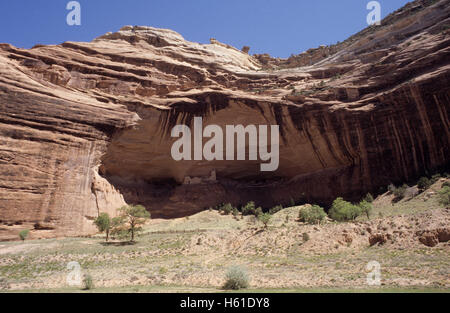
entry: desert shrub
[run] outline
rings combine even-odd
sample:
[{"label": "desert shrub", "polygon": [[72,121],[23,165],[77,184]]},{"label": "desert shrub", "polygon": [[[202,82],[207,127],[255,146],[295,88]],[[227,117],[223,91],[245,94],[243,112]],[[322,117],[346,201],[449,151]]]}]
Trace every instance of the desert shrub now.
[{"label": "desert shrub", "polygon": [[304,242],[306,242],[310,240],[310,237],[308,233],[303,233],[302,236]]},{"label": "desert shrub", "polygon": [[313,206],[302,208],[299,212],[299,219],[304,222],[311,224],[320,223],[327,215],[322,207],[321,207],[317,205],[313,205]]},{"label": "desert shrub", "polygon": [[238,266],[234,266],[229,268],[226,274],[226,281],[224,285],[223,284],[223,289],[228,290],[237,290],[241,289],[248,288],[249,284],[249,278],[247,272],[242,268]]},{"label": "desert shrub", "polygon": [[83,280],[83,290],[89,290],[94,289],[94,285],[92,276],[89,274],[85,274]]},{"label": "desert shrub", "polygon": [[439,198],[439,203],[442,205],[446,206],[450,205],[450,188],[449,186],[445,186],[438,192]]},{"label": "desert shrub", "polygon": [[23,230],[19,232],[19,236],[22,241],[26,241],[25,240],[28,236],[29,235],[29,231],[30,230],[26,229],[24,230]]},{"label": "desert shrub", "polygon": [[280,205],[278,205],[274,207],[269,210],[269,213],[273,215],[274,214],[282,210],[284,208]]},{"label": "desert shrub", "polygon": [[241,208],[241,213],[244,215],[254,215],[255,211],[255,204],[252,200],[242,207]]},{"label": "desert shrub", "polygon": [[362,200],[359,204],[359,209],[360,207],[361,214],[365,214],[366,215],[369,220],[372,209],[373,208],[371,203],[365,200]]},{"label": "desert shrub", "polygon": [[340,197],[335,200],[334,200],[331,208],[329,212],[330,217],[335,220],[338,221],[347,221],[356,219],[361,213],[361,211],[360,207],[344,200]]},{"label": "desert shrub", "polygon": [[371,193],[367,193],[367,194],[364,198],[363,200],[368,202],[371,203],[375,200],[374,199]]},{"label": "desert shrub", "polygon": [[399,200],[403,198],[404,198],[406,190],[407,190],[408,186],[405,184],[402,185],[402,186],[395,188],[394,192],[393,193],[396,199]]},{"label": "desert shrub", "polygon": [[252,201],[251,201],[241,208],[241,211],[243,215],[251,215],[258,216],[263,213],[261,207],[256,208],[255,203]]},{"label": "desert shrub", "polygon": [[258,217],[263,214],[262,208],[261,207],[257,207],[259,208],[256,208],[255,212],[255,216]]},{"label": "desert shrub", "polygon": [[433,184],[435,183],[442,177],[441,174],[437,173],[438,174],[434,174],[431,178],[431,183]]},{"label": "desert shrub", "polygon": [[417,185],[420,190],[423,191],[427,190],[432,184],[432,180],[431,182],[427,177],[421,177],[418,182]]},{"label": "desert shrub", "polygon": [[445,187],[450,187],[450,182],[448,181],[447,181],[442,184],[442,188]]},{"label": "desert shrub", "polygon": [[273,216],[269,213],[263,213],[259,215],[258,218],[264,225],[264,226],[266,229],[268,225],[272,217]]},{"label": "desert shrub", "polygon": [[236,217],[237,216],[239,215],[239,210],[235,207],[233,207],[232,211],[232,215]]},{"label": "desert shrub", "polygon": [[223,214],[228,215],[232,213],[235,208],[229,203],[225,204],[223,204],[219,209],[220,212],[223,212]]}]

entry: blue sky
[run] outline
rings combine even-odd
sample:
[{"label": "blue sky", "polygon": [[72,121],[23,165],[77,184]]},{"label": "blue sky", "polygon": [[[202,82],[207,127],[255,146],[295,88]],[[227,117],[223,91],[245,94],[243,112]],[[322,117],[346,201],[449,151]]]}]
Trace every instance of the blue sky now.
[{"label": "blue sky", "polygon": [[[66,22],[68,0],[1,0],[0,5],[0,42],[6,42],[22,48],[29,48],[37,44],[57,44],[67,41],[89,41],[109,31],[116,31],[124,25],[144,25],[172,29],[180,33],[187,40],[203,43],[207,43],[211,37],[239,48],[246,45],[251,47],[250,53],[268,53],[276,57],[286,57],[323,44],[331,44],[343,40],[367,26],[366,17],[369,12],[365,7],[370,0],[127,0],[79,0],[81,7],[81,26],[68,26]],[[378,0],[381,5],[382,17],[406,4],[409,0]]]}]

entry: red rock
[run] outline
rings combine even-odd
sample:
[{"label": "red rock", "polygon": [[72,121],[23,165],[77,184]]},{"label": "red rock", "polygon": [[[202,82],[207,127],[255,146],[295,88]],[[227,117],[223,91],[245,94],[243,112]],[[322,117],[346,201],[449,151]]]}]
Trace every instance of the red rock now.
[{"label": "red rock", "polygon": [[[274,59],[267,55],[254,57],[216,41],[204,46],[186,41],[177,32],[145,27],[125,27],[119,32],[106,34],[90,43],[68,42],[53,46],[38,46],[27,50],[0,43],[0,219],[6,223],[21,221],[30,224],[48,225],[44,236],[89,234],[95,231],[92,221],[100,212],[113,212],[125,203],[145,204],[154,217],[175,217],[194,213],[222,202],[230,202],[236,205],[252,200],[267,207],[289,203],[290,199],[326,203],[340,196],[353,200],[392,181],[405,181],[428,170],[448,164],[449,147],[448,128],[449,123],[450,69],[448,62],[448,31],[441,28],[450,11],[450,0],[443,0],[431,6],[421,0],[422,9],[412,14],[410,3],[397,14],[390,15],[380,27],[366,29],[339,45],[309,50],[304,54],[287,59]],[[176,124],[190,122],[194,116],[203,116],[207,124],[279,124],[281,129],[280,166],[276,173],[260,173],[257,161],[176,162],[170,158],[170,130]],[[210,184],[183,185],[184,177],[208,177],[215,169],[218,181]],[[303,96],[289,99],[292,88]],[[288,69],[281,71],[263,71],[277,66]],[[0,239],[18,235],[2,233]]]}]

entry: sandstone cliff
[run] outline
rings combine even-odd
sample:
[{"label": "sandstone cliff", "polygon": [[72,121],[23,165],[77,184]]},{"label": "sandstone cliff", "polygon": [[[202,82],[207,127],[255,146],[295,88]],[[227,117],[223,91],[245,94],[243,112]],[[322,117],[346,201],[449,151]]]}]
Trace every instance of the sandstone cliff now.
[{"label": "sandstone cliff", "polygon": [[[314,49],[285,60],[258,55],[254,56],[215,41],[205,45],[186,41],[176,32],[148,27],[123,27],[120,31],[102,36],[89,43],[69,42],[54,46],[36,46],[28,50],[16,48],[8,44],[0,44],[0,226],[0,240],[15,237],[19,228],[33,228],[35,237],[88,234],[94,231],[91,220],[100,212],[114,213],[115,209],[126,203],[145,204],[155,217],[174,217],[190,214],[225,201],[240,204],[253,199],[265,207],[303,201],[327,204],[339,195],[355,201],[368,191],[376,192],[391,182],[403,182],[440,168],[448,168],[450,148],[449,118],[450,110],[450,0],[432,1],[413,1],[387,17],[380,26],[368,28],[338,45]],[[182,123],[190,124],[194,116],[202,116],[207,124],[279,124],[281,128],[280,165],[276,172],[261,173],[256,161],[174,161],[170,156],[172,126]],[[186,176],[199,178],[200,184],[183,184]],[[217,181],[202,183],[214,171]]]}]

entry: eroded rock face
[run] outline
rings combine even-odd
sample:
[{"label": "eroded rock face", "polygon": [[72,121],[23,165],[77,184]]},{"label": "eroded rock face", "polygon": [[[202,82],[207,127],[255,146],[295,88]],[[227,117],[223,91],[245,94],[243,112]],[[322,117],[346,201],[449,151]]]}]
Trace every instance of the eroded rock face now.
[{"label": "eroded rock face", "polygon": [[[74,235],[94,232],[91,220],[101,212],[113,213],[124,203],[139,203],[148,207],[154,217],[171,217],[187,215],[222,202],[231,202],[237,205],[253,200],[265,207],[303,201],[327,204],[339,195],[355,201],[368,191],[376,192],[381,186],[414,178],[428,171],[449,165],[450,63],[449,26],[450,0],[416,1],[388,17],[380,27],[369,28],[336,46],[308,51],[311,57],[307,64],[305,54],[286,60],[251,55],[215,40],[206,45],[189,42],[173,31],[144,27],[125,26],[119,32],[106,34],[89,43],[68,42],[55,46],[37,46],[29,50],[19,49],[7,44],[0,44],[0,217],[1,223],[30,228],[37,224],[46,226],[39,236]],[[170,130],[177,124],[191,124],[195,116],[202,116],[205,124],[280,125],[280,165],[276,172],[259,172],[259,161],[173,161],[170,150],[175,139],[170,137]],[[202,183],[214,170],[217,180],[209,183],[182,184],[187,176]],[[0,239],[17,233],[6,226],[0,229]]]}]

